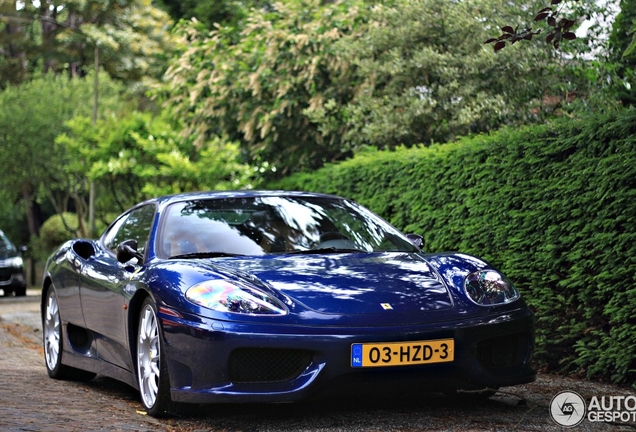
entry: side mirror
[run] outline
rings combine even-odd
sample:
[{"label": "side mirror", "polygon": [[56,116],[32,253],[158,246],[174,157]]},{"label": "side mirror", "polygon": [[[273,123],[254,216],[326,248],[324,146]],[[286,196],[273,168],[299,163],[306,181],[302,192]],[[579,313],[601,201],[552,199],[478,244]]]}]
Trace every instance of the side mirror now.
[{"label": "side mirror", "polygon": [[131,240],[126,240],[119,244],[116,251],[117,259],[120,263],[125,263],[129,261],[133,258],[136,258],[140,263],[143,259],[143,255],[137,251],[138,245],[136,240],[130,239]]},{"label": "side mirror", "polygon": [[28,251],[28,247],[24,245],[23,245],[18,248],[18,249],[21,255],[23,255]]},{"label": "side mirror", "polygon": [[406,234],[406,236],[413,245],[420,249],[422,249],[423,245],[424,245],[424,241],[422,236],[416,234],[408,233],[410,234]]}]

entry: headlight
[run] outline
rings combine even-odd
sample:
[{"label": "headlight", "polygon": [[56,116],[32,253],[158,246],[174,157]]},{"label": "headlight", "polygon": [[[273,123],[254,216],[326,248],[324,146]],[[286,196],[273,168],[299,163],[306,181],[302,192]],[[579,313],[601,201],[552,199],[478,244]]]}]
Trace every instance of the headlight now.
[{"label": "headlight", "polygon": [[15,257],[9,258],[4,260],[4,266],[15,268],[19,269],[23,267],[23,260],[22,258],[18,256],[19,257]]},{"label": "headlight", "polygon": [[224,280],[210,280],[194,285],[186,291],[186,298],[190,301],[201,306],[217,311],[257,315],[283,315],[287,314],[286,308],[276,299],[271,296],[256,289],[244,286],[239,286]]},{"label": "headlight", "polygon": [[517,290],[507,278],[498,272],[493,270],[483,270],[471,273],[465,278],[465,291],[469,298],[478,305],[492,305],[509,303],[517,299],[521,296]]}]

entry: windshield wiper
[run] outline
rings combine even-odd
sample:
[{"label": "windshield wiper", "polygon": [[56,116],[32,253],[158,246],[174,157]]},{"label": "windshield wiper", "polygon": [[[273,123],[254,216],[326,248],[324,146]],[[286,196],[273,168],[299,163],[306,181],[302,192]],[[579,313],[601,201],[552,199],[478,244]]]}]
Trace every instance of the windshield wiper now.
[{"label": "windshield wiper", "polygon": [[318,248],[305,250],[301,250],[289,252],[289,254],[313,254],[334,253],[354,253],[367,252],[364,250],[349,248],[345,248],[327,247],[325,248]]},{"label": "windshield wiper", "polygon": [[246,256],[242,254],[229,253],[225,252],[196,252],[194,253],[190,253],[177,255],[169,257],[169,259],[193,258],[208,258],[223,257],[227,257]]}]

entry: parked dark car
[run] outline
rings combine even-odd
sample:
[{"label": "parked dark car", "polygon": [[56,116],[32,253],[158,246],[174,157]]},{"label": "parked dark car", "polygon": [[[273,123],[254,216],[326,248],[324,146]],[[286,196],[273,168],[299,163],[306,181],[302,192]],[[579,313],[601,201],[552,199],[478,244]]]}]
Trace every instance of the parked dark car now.
[{"label": "parked dark car", "polygon": [[20,249],[19,251],[1,230],[0,233],[0,289],[2,289],[5,296],[26,296],[26,281],[24,269],[24,265]]},{"label": "parked dark car", "polygon": [[159,416],[175,410],[178,403],[289,402],[345,387],[359,391],[371,384],[384,389],[414,387],[417,392],[471,393],[489,396],[498,388],[533,381],[534,316],[513,284],[501,273],[482,259],[462,253],[426,253],[421,250],[421,236],[405,235],[367,209],[349,200],[329,195],[277,191],[196,192],[144,201],[118,217],[98,240],[77,239],[66,242],[48,259],[43,280],[42,307],[45,364],[51,378],[90,379],[98,373],[126,382],[140,391],[142,403],[149,414]]}]

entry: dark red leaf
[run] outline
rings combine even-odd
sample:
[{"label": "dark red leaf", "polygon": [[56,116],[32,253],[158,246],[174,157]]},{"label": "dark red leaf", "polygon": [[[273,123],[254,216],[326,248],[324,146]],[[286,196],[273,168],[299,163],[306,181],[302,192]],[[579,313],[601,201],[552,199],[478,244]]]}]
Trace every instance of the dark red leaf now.
[{"label": "dark red leaf", "polygon": [[498,39],[499,40],[503,40],[511,38],[513,35],[510,33],[504,33],[506,34],[502,34]]},{"label": "dark red leaf", "polygon": [[501,28],[502,31],[508,33],[515,33],[515,30],[510,26],[505,26]]},{"label": "dark red leaf", "polygon": [[552,5],[556,5],[560,3],[562,1],[560,0],[552,0],[551,3]]},{"label": "dark red leaf", "polygon": [[571,28],[575,23],[575,21],[573,20],[567,19],[563,19],[562,22],[562,26],[564,30],[567,30]]},{"label": "dark red leaf", "polygon": [[506,46],[506,42],[500,41],[494,45],[494,51],[496,52],[500,50]]},{"label": "dark red leaf", "polygon": [[495,38],[491,38],[489,39],[484,42],[485,44],[490,43],[497,41],[497,39]]},{"label": "dark red leaf", "polygon": [[553,27],[556,26],[556,20],[553,16],[549,16],[547,20],[547,24]]},{"label": "dark red leaf", "polygon": [[546,38],[546,43],[551,43],[554,38],[555,34],[553,33],[551,34],[549,34]]},{"label": "dark red leaf", "polygon": [[541,13],[540,13],[535,16],[534,21],[540,21],[544,19],[549,16],[549,13],[545,12]]},{"label": "dark red leaf", "polygon": [[567,40],[573,40],[577,38],[575,34],[576,33],[570,32],[566,32],[563,34],[563,38]]},{"label": "dark red leaf", "polygon": [[559,47],[559,41],[554,41],[553,45],[555,49],[558,49]]},{"label": "dark red leaf", "polygon": [[533,37],[533,33],[530,33],[526,35],[522,38],[529,41],[532,40]]}]

